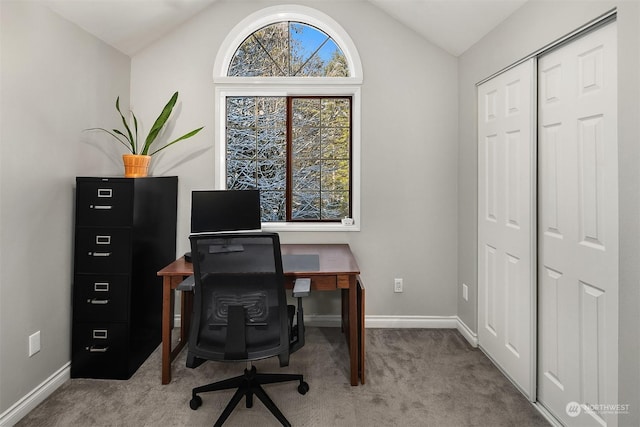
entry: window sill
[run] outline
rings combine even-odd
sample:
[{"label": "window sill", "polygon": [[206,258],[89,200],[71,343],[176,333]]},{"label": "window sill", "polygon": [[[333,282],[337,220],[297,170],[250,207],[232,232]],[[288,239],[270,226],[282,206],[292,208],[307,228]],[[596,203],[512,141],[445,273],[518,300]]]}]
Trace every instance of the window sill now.
[{"label": "window sill", "polygon": [[300,232],[314,232],[318,231],[325,232],[357,232],[361,230],[358,224],[348,225],[344,225],[340,223],[292,223],[280,222],[276,223],[270,222],[272,223],[262,223],[262,231],[283,232],[287,232],[291,231]]}]

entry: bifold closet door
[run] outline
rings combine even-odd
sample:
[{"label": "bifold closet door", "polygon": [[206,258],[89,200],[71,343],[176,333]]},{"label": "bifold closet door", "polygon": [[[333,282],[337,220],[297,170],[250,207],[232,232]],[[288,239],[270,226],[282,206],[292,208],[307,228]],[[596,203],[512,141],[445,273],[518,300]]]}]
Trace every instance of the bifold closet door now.
[{"label": "bifold closet door", "polygon": [[535,270],[533,245],[535,241],[533,188],[534,184],[534,101],[534,60],[529,60],[478,86],[478,318],[478,344],[530,399],[535,398],[533,298],[535,294],[534,281]]},{"label": "bifold closet door", "polygon": [[567,426],[616,426],[618,421],[615,412],[598,411],[599,405],[616,405],[617,401],[618,357],[618,191],[616,26],[615,21],[541,57],[538,64],[539,219],[538,298],[539,327],[538,400]]}]

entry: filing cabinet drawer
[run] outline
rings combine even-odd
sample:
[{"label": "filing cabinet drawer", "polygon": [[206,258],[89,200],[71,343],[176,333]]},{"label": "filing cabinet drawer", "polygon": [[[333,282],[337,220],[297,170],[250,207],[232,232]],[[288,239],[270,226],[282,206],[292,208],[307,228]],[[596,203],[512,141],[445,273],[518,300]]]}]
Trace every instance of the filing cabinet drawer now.
[{"label": "filing cabinet drawer", "polygon": [[90,323],[75,323],[73,333],[71,377],[111,378],[127,379],[129,375],[128,371],[127,350],[128,336],[126,323],[109,323],[94,322]]},{"label": "filing cabinet drawer", "polygon": [[112,180],[101,180],[77,181],[76,208],[76,222],[78,226],[90,226],[94,225],[107,226],[127,226],[132,224],[133,216],[133,185],[129,182],[119,182]]},{"label": "filing cabinet drawer", "polygon": [[78,274],[75,277],[74,290],[74,321],[127,321],[129,310],[129,276],[125,275],[90,275]]},{"label": "filing cabinet drawer", "polygon": [[131,268],[132,242],[131,229],[125,228],[82,227],[77,229],[75,254],[76,253],[75,265],[76,272],[83,273],[129,273]]}]

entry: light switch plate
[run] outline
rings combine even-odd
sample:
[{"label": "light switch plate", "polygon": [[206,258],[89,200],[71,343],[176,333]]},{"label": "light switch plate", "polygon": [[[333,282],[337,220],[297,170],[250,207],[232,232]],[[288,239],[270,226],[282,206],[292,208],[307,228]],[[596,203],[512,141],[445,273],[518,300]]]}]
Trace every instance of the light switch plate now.
[{"label": "light switch plate", "polygon": [[40,336],[40,331],[38,331],[33,334],[29,336],[29,357],[31,357],[40,351],[41,347]]}]

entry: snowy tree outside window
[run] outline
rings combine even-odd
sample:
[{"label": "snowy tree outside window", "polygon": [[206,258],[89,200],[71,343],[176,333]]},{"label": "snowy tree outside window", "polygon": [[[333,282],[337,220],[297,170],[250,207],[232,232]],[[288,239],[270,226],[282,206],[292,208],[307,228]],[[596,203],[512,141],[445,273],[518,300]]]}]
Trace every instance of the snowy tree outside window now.
[{"label": "snowy tree outside window", "polygon": [[[262,222],[326,221],[339,221],[345,217],[351,217],[352,143],[352,96],[226,96],[226,188],[231,189],[259,188],[261,192]],[[259,29],[244,40],[234,54],[229,66],[228,77],[346,77],[350,74],[345,56],[333,39],[317,28],[298,22],[279,22]]]}]

